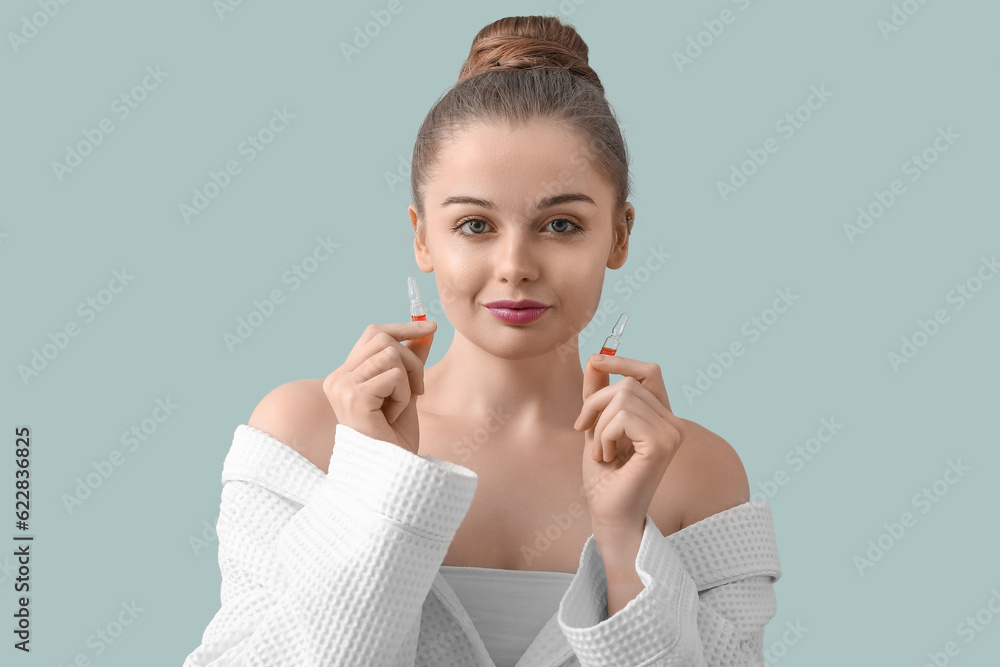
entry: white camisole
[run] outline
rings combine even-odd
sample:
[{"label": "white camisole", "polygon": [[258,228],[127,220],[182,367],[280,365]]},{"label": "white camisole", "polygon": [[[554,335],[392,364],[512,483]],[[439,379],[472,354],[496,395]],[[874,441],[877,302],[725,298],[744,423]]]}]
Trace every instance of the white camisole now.
[{"label": "white camisole", "polygon": [[467,611],[489,654],[497,667],[513,667],[543,627],[556,612],[560,602],[575,574],[571,573],[515,570],[458,566],[441,566],[440,571]]}]

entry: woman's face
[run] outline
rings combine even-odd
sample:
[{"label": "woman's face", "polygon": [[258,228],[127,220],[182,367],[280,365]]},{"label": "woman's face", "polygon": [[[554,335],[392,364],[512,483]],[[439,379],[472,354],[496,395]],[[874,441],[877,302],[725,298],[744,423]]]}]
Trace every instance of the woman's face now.
[{"label": "woman's face", "polygon": [[[587,325],[598,308],[606,268],[618,269],[627,257],[626,213],[635,217],[630,203],[623,211],[615,212],[612,186],[591,166],[585,140],[555,121],[534,120],[521,128],[480,124],[462,132],[443,148],[425,191],[423,231],[415,237],[416,258],[421,271],[434,273],[445,314],[457,331],[483,349],[503,358],[522,359],[544,354],[571,340]],[[545,304],[544,314],[527,323],[512,323],[499,318],[486,304],[498,300],[528,300]],[[416,232],[416,211],[411,204],[409,213]]]}]

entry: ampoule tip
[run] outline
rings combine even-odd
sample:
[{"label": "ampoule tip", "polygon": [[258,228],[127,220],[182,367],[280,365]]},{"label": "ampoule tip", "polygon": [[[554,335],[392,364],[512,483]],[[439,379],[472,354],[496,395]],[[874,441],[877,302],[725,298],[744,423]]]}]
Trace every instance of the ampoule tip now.
[{"label": "ampoule tip", "polygon": [[627,324],[628,317],[627,313],[623,312],[620,316],[613,329],[612,335],[616,338],[620,338],[623,332],[626,322]]}]

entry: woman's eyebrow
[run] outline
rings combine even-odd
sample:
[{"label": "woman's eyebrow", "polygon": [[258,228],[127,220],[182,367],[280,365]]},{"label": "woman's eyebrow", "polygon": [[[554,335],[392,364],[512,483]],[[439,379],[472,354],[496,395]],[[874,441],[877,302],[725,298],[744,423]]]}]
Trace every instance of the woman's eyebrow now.
[{"label": "woman's eyebrow", "polygon": [[[543,199],[537,204],[536,208],[540,210],[564,203],[575,202],[583,202],[596,205],[596,202],[590,197],[583,193],[565,193],[548,197]],[[491,201],[475,197],[462,195],[449,196],[441,205],[443,207],[453,204],[469,204],[492,210],[496,210],[497,206]]]}]

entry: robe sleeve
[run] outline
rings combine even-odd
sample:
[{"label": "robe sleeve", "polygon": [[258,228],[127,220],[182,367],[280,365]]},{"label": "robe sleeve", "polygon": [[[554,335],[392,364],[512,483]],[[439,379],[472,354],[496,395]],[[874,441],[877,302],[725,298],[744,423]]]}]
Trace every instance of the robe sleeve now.
[{"label": "robe sleeve", "polygon": [[665,538],[648,515],[634,567],[645,588],[614,615],[608,618],[606,571],[593,535],[585,542],[578,571],[560,604],[557,621],[583,667],[760,667],[764,664],[763,639],[766,624],[776,615],[774,584],[781,574],[769,505],[762,501],[751,501],[693,524]]},{"label": "robe sleeve", "polygon": [[[457,464],[415,454],[338,423],[327,475],[268,434],[244,425],[239,428],[224,469],[218,528],[221,606],[204,631],[200,644],[185,660],[184,667],[259,666],[278,667],[372,665],[412,666],[415,660],[422,605],[454,535],[472,501],[478,479],[474,472]],[[311,489],[306,499],[294,496],[304,487]]]}]

